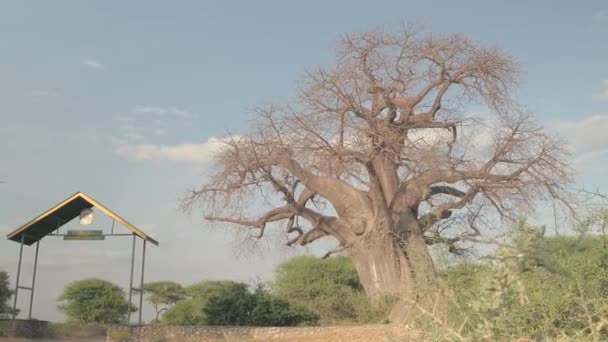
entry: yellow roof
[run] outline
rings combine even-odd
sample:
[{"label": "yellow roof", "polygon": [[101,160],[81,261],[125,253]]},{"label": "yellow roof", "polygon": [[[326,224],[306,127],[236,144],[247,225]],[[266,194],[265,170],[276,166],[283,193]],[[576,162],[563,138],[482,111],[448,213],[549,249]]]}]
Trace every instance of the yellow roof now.
[{"label": "yellow roof", "polygon": [[32,220],[21,227],[8,234],[7,238],[20,243],[23,234],[24,244],[30,245],[41,239],[78,216],[83,209],[94,207],[125,227],[141,238],[158,246],[158,241],[157,241],[119,216],[103,205],[84,193],[78,192]]}]

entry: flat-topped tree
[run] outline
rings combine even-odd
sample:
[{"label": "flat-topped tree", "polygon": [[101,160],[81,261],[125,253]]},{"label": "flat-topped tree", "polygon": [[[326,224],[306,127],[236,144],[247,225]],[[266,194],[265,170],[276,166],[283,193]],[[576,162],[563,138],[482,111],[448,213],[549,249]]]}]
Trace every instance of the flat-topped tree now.
[{"label": "flat-topped tree", "polygon": [[[198,202],[205,205],[206,217],[210,221],[241,226],[254,236],[262,238],[271,224],[284,222],[290,245],[306,245],[324,238],[334,238],[353,260],[366,293],[375,302],[385,293],[397,294],[406,304],[425,297],[440,289],[428,247],[437,242],[445,243],[451,251],[458,250],[459,242],[475,236],[492,215],[509,220],[531,212],[538,200],[556,199],[564,205],[570,204],[565,186],[573,180],[562,144],[543,131],[516,102],[513,95],[517,81],[517,64],[512,57],[496,49],[483,47],[461,35],[439,36],[409,26],[393,34],[377,30],[345,37],[340,41],[334,66],[316,68],[307,72],[293,104],[258,109],[250,134],[230,139],[216,157],[214,170],[205,185],[190,192],[184,202],[187,208]],[[466,112],[472,105],[481,106],[488,113],[478,117]],[[400,304],[392,312],[396,319],[406,306]],[[267,210],[253,216],[265,204]]]}]

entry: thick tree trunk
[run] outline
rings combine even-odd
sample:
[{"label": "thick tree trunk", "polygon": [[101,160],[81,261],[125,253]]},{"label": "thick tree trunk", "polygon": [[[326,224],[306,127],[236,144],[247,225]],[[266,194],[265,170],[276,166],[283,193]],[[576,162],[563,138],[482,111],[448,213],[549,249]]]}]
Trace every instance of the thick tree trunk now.
[{"label": "thick tree trunk", "polygon": [[393,308],[389,317],[392,322],[403,322],[420,314],[413,306],[418,305],[431,311],[436,301],[443,298],[442,287],[435,271],[433,262],[423,237],[415,220],[411,220],[411,212],[397,219],[397,227],[392,227],[387,224],[383,227],[378,226],[374,227],[373,232],[360,241],[352,244],[349,253],[357,270],[366,293],[374,305],[379,304],[387,296],[397,296],[397,302]]}]

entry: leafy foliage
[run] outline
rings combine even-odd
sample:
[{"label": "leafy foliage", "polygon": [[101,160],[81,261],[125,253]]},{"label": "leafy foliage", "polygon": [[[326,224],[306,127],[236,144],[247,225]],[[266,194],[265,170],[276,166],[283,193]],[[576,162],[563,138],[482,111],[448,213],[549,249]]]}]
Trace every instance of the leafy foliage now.
[{"label": "leafy foliage", "polygon": [[321,259],[313,257],[296,257],[278,266],[273,288],[274,292],[281,298],[318,312],[323,323],[328,324],[347,321],[364,323],[376,321],[385,316],[384,310],[374,311],[371,306],[361,286],[357,272],[350,259],[346,257],[336,257],[325,259]]},{"label": "leafy foliage", "polygon": [[13,312],[11,305],[8,303],[10,298],[12,297],[14,291],[9,288],[10,285],[8,273],[5,271],[0,271],[0,319],[5,318],[11,317]]},{"label": "leafy foliage", "polygon": [[[170,281],[160,281],[156,282],[152,282],[144,284],[144,292],[148,294],[147,301],[154,307],[156,315],[155,318],[155,322],[158,322],[160,313],[167,310],[169,306],[185,298],[186,292],[180,284]],[[166,306],[162,308],[159,306]]]},{"label": "leafy foliage", "polygon": [[214,295],[235,291],[237,292],[244,291],[248,288],[247,284],[242,283],[228,280],[224,280],[222,281],[204,281],[196,283],[191,285],[186,288],[186,292],[190,297],[197,298],[208,298]]},{"label": "leafy foliage", "polygon": [[585,336],[599,336],[603,339],[608,338],[608,322],[605,318],[608,314],[608,280],[605,261],[608,251],[602,238],[595,236],[567,237],[562,236],[541,238],[538,230],[530,229],[525,224],[518,227],[518,233],[514,240],[517,248],[498,248],[495,263],[460,263],[450,268],[446,274],[452,293],[451,297],[450,318],[454,326],[462,326],[465,334],[478,339],[491,339],[503,336],[512,337],[526,336],[539,339],[550,337],[565,336],[580,340]]},{"label": "leafy foliage", "polygon": [[318,315],[310,310],[275,297],[262,287],[258,287],[252,292],[247,284],[230,281],[204,281],[187,287],[186,291],[190,298],[178,302],[163,314],[162,320],[164,324],[181,325],[225,325],[248,326],[278,326],[315,325],[318,321]]},{"label": "leafy foliage", "polygon": [[249,292],[247,289],[227,292],[210,297],[203,310],[206,318],[205,322],[209,325],[225,325],[268,326],[286,326],[309,325],[316,325],[319,319],[318,315],[312,311],[304,307],[291,305],[289,302],[272,296],[269,292],[262,287],[257,287],[253,293]]},{"label": "leafy foliage", "polygon": [[163,314],[162,319],[163,323],[174,325],[200,325],[205,324],[205,317],[203,310],[210,297],[226,293],[247,291],[247,284],[240,283],[232,281],[203,281],[191,285],[185,288],[185,292],[188,299],[177,302],[174,306],[170,308]]},{"label": "leafy foliage", "polygon": [[198,297],[187,299],[178,302],[163,313],[161,320],[162,323],[170,325],[183,325],[187,326],[204,324],[203,309],[207,301],[207,298]]},{"label": "leafy foliage", "polygon": [[[73,282],[67,285],[59,299],[60,302],[59,309],[64,312],[70,321],[75,321],[85,323],[95,323],[116,324],[124,321],[128,312],[128,303],[125,297],[124,291],[118,286],[110,282],[99,279],[92,278]],[[137,311],[136,307],[132,306],[132,311]]]}]

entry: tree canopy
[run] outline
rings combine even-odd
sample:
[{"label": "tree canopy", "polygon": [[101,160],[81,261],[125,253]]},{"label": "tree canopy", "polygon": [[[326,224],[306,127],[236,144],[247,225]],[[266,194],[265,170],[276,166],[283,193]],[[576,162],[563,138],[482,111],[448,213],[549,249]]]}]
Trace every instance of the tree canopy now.
[{"label": "tree canopy", "polygon": [[[59,308],[67,316],[68,320],[86,323],[96,323],[117,324],[125,321],[129,306],[123,290],[118,286],[110,282],[100,279],[91,278],[73,282],[67,285],[59,298],[60,303]],[[132,311],[138,310],[132,304]]]},{"label": "tree canopy", "polygon": [[186,290],[179,284],[172,281],[158,281],[144,284],[144,293],[147,294],[147,301],[154,307],[155,313],[155,322],[158,322],[161,313],[166,310],[172,305],[185,298],[186,296]]}]

